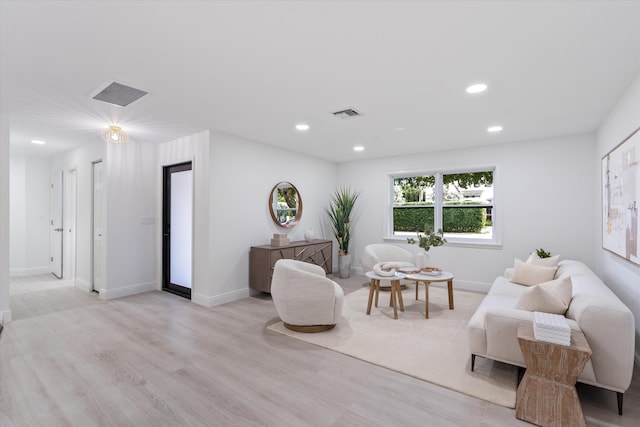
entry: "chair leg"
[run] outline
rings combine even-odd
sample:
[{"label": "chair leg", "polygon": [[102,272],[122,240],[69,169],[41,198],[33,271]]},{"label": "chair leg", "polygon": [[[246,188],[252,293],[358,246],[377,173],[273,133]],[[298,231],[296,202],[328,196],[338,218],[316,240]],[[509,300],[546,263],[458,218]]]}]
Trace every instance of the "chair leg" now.
[{"label": "chair leg", "polygon": [[623,401],[623,396],[624,394],[620,392],[616,392],[617,394],[618,412],[620,416],[622,415]]},{"label": "chair leg", "polygon": [[475,361],[476,356],[477,355],[473,354],[471,356],[471,370],[473,373],[474,369]]}]

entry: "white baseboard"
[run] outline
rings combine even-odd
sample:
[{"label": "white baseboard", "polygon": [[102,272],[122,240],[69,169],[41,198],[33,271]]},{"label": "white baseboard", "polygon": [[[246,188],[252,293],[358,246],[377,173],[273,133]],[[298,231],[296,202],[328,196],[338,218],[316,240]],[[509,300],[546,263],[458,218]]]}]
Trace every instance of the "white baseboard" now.
[{"label": "white baseboard", "polygon": [[155,281],[153,282],[149,282],[131,285],[113,289],[98,289],[100,299],[107,300],[124,297],[141,293],[151,291],[156,289],[156,285]]},{"label": "white baseboard", "polygon": [[199,294],[192,293],[191,301],[195,303],[207,307],[211,307],[220,305],[235,301],[244,298],[251,296],[248,288],[246,289],[237,290],[218,295],[210,296]]},{"label": "white baseboard", "polygon": [[92,290],[92,284],[89,282],[85,280],[80,278],[76,278],[75,280],[75,284],[76,288],[80,289],[87,292],[91,292]]},{"label": "white baseboard", "polygon": [[10,277],[19,277],[51,273],[51,269],[50,266],[40,266],[42,267],[20,268],[14,268],[10,269],[9,274]]}]

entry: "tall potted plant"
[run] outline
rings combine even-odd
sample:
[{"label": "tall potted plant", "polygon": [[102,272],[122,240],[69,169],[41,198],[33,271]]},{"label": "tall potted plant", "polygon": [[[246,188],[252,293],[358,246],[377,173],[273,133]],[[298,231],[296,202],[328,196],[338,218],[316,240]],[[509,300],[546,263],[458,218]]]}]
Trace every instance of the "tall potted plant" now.
[{"label": "tall potted plant", "polygon": [[351,256],[349,253],[349,246],[351,235],[351,231],[350,216],[356,201],[360,193],[348,188],[341,187],[335,190],[334,194],[330,198],[330,202],[329,207],[325,209],[329,217],[333,233],[338,243],[338,254],[339,274],[341,278],[349,278]]}]

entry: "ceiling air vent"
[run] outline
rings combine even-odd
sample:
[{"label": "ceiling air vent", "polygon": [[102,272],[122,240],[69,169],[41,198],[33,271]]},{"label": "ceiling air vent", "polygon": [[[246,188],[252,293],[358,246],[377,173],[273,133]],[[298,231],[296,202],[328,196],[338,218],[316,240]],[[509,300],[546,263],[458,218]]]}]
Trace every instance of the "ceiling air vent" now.
[{"label": "ceiling air vent", "polygon": [[126,107],[149,93],[114,81],[108,81],[94,92],[92,99],[101,101],[122,107]]},{"label": "ceiling air vent", "polygon": [[335,116],[342,119],[346,119],[361,116],[362,114],[354,109],[350,108],[348,109],[347,109],[331,113]]}]

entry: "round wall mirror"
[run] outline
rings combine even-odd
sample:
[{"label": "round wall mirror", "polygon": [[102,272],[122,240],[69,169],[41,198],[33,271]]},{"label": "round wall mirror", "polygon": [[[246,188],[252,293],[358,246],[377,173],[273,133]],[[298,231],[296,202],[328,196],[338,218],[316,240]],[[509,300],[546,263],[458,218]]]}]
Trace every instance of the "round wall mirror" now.
[{"label": "round wall mirror", "polygon": [[269,201],[269,206],[272,219],[279,226],[289,228],[295,226],[301,218],[302,212],[302,200],[298,191],[294,185],[289,182],[280,182],[273,187],[270,194]]}]

